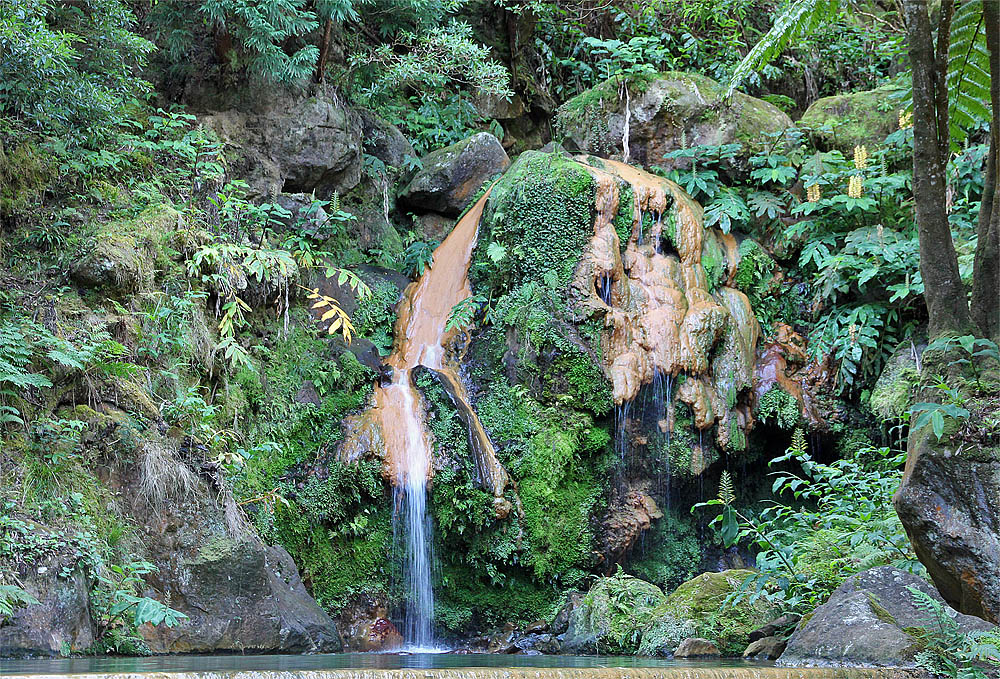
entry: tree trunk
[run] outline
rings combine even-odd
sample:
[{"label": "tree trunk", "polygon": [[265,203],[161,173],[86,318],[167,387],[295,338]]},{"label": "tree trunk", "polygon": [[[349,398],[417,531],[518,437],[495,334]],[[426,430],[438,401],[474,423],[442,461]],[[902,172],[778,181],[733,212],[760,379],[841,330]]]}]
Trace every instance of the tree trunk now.
[{"label": "tree trunk", "polygon": [[959,274],[957,258],[946,212],[946,187],[945,160],[942,156],[942,141],[939,136],[937,98],[938,69],[947,69],[947,62],[937,64],[926,0],[904,0],[903,5],[912,75],[914,126],[914,200],[920,250],[920,266],[925,290],[924,295],[929,317],[929,336],[934,337],[954,331],[965,331],[971,324],[966,293]]},{"label": "tree trunk", "polygon": [[972,317],[984,336],[1000,340],[1000,184],[997,179],[1000,174],[1000,0],[984,0],[983,5],[986,40],[990,55],[991,93],[992,112],[990,145],[977,230],[978,241],[975,255],[971,307]]},{"label": "tree trunk", "polygon": [[326,19],[324,30],[318,61],[314,78],[316,83],[321,83],[324,81],[325,71],[328,59],[330,42],[332,29],[332,19]]}]

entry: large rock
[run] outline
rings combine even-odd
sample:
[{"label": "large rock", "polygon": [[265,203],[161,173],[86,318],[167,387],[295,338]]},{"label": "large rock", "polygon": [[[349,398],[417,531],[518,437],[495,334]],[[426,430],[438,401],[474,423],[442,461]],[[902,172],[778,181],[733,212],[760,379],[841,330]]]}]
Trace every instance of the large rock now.
[{"label": "large rock", "polygon": [[[22,588],[39,602],[15,609],[12,618],[0,627],[0,657],[33,655],[54,656],[84,652],[94,641],[94,629],[89,604],[90,584],[81,565],[75,563],[75,558],[64,555],[52,557],[24,568],[18,575]],[[63,568],[71,568],[70,577],[59,577]]]},{"label": "large rock", "polygon": [[848,156],[856,145],[865,145],[872,147],[883,143],[886,136],[898,128],[900,104],[891,97],[899,91],[890,85],[876,89],[821,98],[809,106],[798,123],[800,127],[807,129],[821,146],[842,151]]},{"label": "large rock", "polygon": [[[915,606],[913,596],[907,587],[915,587],[941,601],[940,597],[931,585],[916,576],[889,566],[883,566],[851,576],[792,635],[779,662],[789,665],[820,665],[832,663],[859,666],[913,666],[916,653],[923,647],[920,640],[908,632],[908,628],[916,628],[934,623],[928,614]],[[977,618],[956,613],[956,620],[964,630],[985,629],[992,626]]]},{"label": "large rock", "polygon": [[668,596],[664,604],[656,609],[649,625],[644,631],[640,649],[644,654],[657,655],[670,654],[686,636],[711,639],[725,655],[740,655],[747,646],[750,633],[768,622],[773,616],[769,607],[750,603],[745,600],[729,606],[726,601],[753,571],[746,570],[728,570],[721,572],[707,572],[685,582]]},{"label": "large rock", "polygon": [[78,285],[85,288],[101,288],[107,295],[120,296],[151,288],[156,270],[156,259],[162,248],[163,241],[181,225],[182,216],[171,207],[162,205],[148,209],[133,219],[110,222],[93,242],[93,247],[71,266],[71,276]]},{"label": "large rock", "polygon": [[144,595],[166,602],[189,617],[176,627],[143,625],[138,631],[153,653],[199,653],[233,651],[272,652],[316,652],[341,650],[340,638],[335,623],[306,591],[294,562],[283,548],[264,545],[244,520],[231,495],[220,492],[211,464],[196,474],[179,459],[173,440],[147,434],[140,443],[135,464],[111,480],[126,502],[144,546],[146,559],[159,569],[147,577]]},{"label": "large rock", "polygon": [[707,77],[694,73],[666,72],[653,78],[629,83],[627,100],[617,79],[611,79],[569,100],[556,111],[556,138],[563,137],[582,152],[623,160],[623,140],[627,126],[628,132],[629,162],[646,166],[656,165],[671,167],[679,164],[663,159],[666,152],[697,145],[718,145],[739,142],[749,152],[760,148],[769,141],[768,136],[792,126],[790,117],[770,103],[736,92],[728,102],[724,97],[725,88]]},{"label": "large rock", "polygon": [[381,161],[388,173],[395,174],[402,170],[405,159],[409,156],[416,156],[411,144],[398,128],[366,108],[358,111],[362,123],[363,145],[365,153]]},{"label": "large rock", "polygon": [[404,187],[399,194],[399,202],[418,210],[434,211],[449,216],[458,216],[488,179],[508,168],[510,160],[499,141],[493,135],[484,132],[452,145],[429,154],[422,159],[422,167],[409,177],[404,179]]},{"label": "large rock", "polygon": [[679,658],[718,658],[721,654],[719,648],[710,640],[702,638],[693,637],[684,639],[680,644],[674,653],[674,657]]},{"label": "large rock", "polygon": [[906,468],[901,485],[894,499],[896,510],[918,557],[925,566],[946,601],[960,611],[1000,623],[1000,446],[958,446],[946,437],[937,442],[929,425],[910,432]]},{"label": "large rock", "polygon": [[322,95],[307,97],[281,93],[257,100],[255,106],[204,115],[199,118],[200,123],[213,131],[226,143],[238,149],[241,159],[237,164],[238,175],[246,177],[255,194],[271,198],[279,193],[315,193],[323,199],[335,191],[346,192],[358,184],[361,176],[362,123],[359,115],[342,104],[334,96]]},{"label": "large rock", "polygon": [[644,627],[651,618],[655,609],[663,604],[665,600],[663,592],[653,584],[622,574],[599,579],[582,599],[570,602],[572,606],[568,618],[568,629],[561,637],[563,653],[591,653],[636,652],[635,626]]}]

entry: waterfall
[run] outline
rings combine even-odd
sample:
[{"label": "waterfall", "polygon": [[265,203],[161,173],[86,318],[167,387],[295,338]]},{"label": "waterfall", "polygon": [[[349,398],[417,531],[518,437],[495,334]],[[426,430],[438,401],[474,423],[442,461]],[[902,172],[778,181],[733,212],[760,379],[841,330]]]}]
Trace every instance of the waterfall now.
[{"label": "waterfall", "polygon": [[403,550],[406,597],[403,634],[409,649],[425,651],[434,649],[433,631],[434,599],[432,578],[433,546],[431,517],[427,512],[427,481],[431,456],[430,445],[425,435],[411,384],[408,370],[399,370],[396,374],[399,400],[405,439],[405,451],[396,470],[395,491],[394,535]]},{"label": "waterfall", "polygon": [[414,369],[421,366],[431,369],[446,383],[468,426],[482,486],[495,496],[494,508],[498,516],[505,516],[511,505],[502,497],[510,477],[496,458],[494,448],[472,408],[458,375],[457,366],[461,358],[448,353],[459,331],[445,329],[453,306],[471,296],[468,271],[476,241],[479,222],[488,196],[488,191],[458,223],[434,253],[432,265],[405,291],[394,330],[394,350],[386,362],[393,370],[392,383],[375,387],[373,408],[369,412],[377,418],[384,447],[386,476],[393,483],[395,496],[393,527],[396,547],[401,551],[402,581],[405,587],[404,639],[407,650],[434,651],[433,531],[432,518],[427,510],[428,485],[433,474],[433,440],[424,423],[424,407],[412,379]]}]

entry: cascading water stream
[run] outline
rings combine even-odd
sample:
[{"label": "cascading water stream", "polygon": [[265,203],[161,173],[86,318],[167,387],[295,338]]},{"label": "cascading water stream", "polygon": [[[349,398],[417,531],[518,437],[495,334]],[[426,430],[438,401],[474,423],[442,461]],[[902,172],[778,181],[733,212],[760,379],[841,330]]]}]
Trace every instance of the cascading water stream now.
[{"label": "cascading water stream", "polygon": [[495,509],[500,516],[511,508],[502,495],[510,477],[497,460],[493,447],[467,399],[453,360],[449,361],[446,350],[458,332],[446,328],[452,308],[471,295],[468,270],[476,240],[478,225],[488,196],[488,192],[468,212],[434,253],[433,262],[416,283],[410,285],[404,295],[395,329],[394,351],[386,362],[393,370],[393,380],[389,385],[376,385],[371,413],[377,418],[384,446],[386,473],[395,488],[394,536],[401,552],[406,599],[403,632],[407,651],[434,651],[433,533],[432,520],[427,511],[427,489],[432,473],[432,439],[425,426],[423,404],[413,382],[413,370],[419,366],[429,368],[452,387],[448,390],[456,400],[467,421],[483,486],[496,496]]}]

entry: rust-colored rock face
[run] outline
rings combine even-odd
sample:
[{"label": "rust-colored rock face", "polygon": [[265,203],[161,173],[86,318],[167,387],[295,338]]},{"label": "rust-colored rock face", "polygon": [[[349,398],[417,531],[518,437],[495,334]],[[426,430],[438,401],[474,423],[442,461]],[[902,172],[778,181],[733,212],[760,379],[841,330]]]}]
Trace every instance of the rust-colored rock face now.
[{"label": "rust-colored rock face", "polygon": [[[503,517],[511,508],[502,496],[510,478],[496,457],[493,445],[471,406],[457,371],[463,348],[457,341],[459,330],[446,328],[453,306],[471,296],[468,272],[480,220],[489,191],[468,212],[434,253],[432,266],[404,292],[395,329],[394,351],[386,362],[394,370],[391,384],[376,385],[372,408],[360,415],[349,419],[346,426],[348,434],[340,452],[341,458],[350,462],[372,454],[384,460],[384,476],[394,484],[404,484],[408,474],[423,473],[429,479],[433,473],[431,436],[423,421],[424,408],[419,393],[412,383],[412,370],[421,365],[437,373],[462,413],[469,429],[476,464],[483,487],[497,497],[496,512]],[[415,464],[412,458],[416,455],[422,458]]]},{"label": "rust-colored rock face", "polygon": [[[678,387],[669,404],[665,419],[669,426],[673,401],[679,400],[691,407],[696,428],[703,431],[717,425],[716,439],[722,448],[729,448],[733,431],[745,431],[753,422],[744,398],[752,387],[755,347],[761,331],[745,294],[726,285],[735,273],[737,262],[735,242],[729,236],[704,229],[702,208],[674,183],[619,162],[580,157],[597,182],[594,233],[573,282],[582,305],[591,312],[604,313],[605,329],[602,345],[606,371],[612,383],[616,404],[632,402],[643,385],[651,384],[657,374],[677,379]],[[634,219],[626,243],[613,223],[625,185],[631,186]],[[710,238],[722,259],[711,280],[704,265]]]}]

